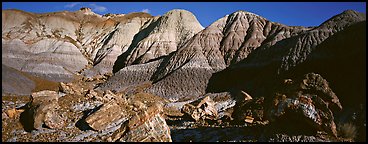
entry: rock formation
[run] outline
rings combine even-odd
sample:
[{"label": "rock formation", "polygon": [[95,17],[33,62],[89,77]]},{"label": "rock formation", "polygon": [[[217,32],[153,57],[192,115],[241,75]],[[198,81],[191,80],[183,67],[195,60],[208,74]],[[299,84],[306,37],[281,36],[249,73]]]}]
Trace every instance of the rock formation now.
[{"label": "rock formation", "polygon": [[203,121],[207,119],[212,120],[216,120],[218,116],[218,111],[215,106],[215,102],[208,96],[202,99],[203,100],[192,102],[194,103],[184,105],[182,109],[183,112],[188,115],[196,121]]},{"label": "rock formation", "polygon": [[[334,117],[333,112],[339,112],[342,108],[338,98],[335,94],[330,88],[326,80],[319,75],[314,73],[307,73],[303,78],[294,80],[286,81],[285,86],[279,93],[277,93],[273,101],[270,112],[271,120],[280,119],[282,118],[283,123],[288,123],[289,127],[291,123],[298,125],[302,123],[310,125],[309,129],[321,130],[333,135],[333,136],[337,136],[336,125],[334,121]],[[299,121],[294,121],[292,122],[290,117],[298,117]],[[281,123],[276,120],[275,124],[276,123]]]},{"label": "rock formation", "polygon": [[[124,15],[119,15],[107,18],[94,13],[88,8],[84,8],[78,11],[72,12],[65,11],[52,13],[38,14],[33,14],[17,10],[4,10],[2,19],[3,33],[3,52],[7,53],[3,57],[3,63],[22,71],[43,75],[49,75],[53,74],[65,79],[58,79],[54,76],[48,78],[57,81],[67,81],[70,77],[83,69],[88,65],[94,64],[98,66],[97,70],[92,68],[91,72],[87,72],[86,75],[91,77],[95,74],[103,74],[112,71],[112,67],[118,55],[128,48],[134,36],[152,16],[144,13],[135,13]],[[30,58],[24,60],[23,54]],[[19,47],[15,49],[9,49],[14,46]],[[12,18],[17,17],[17,19]]]},{"label": "rock formation", "polygon": [[[282,140],[297,141],[321,141],[325,140],[342,141],[339,136],[342,130],[336,129],[341,122],[355,122],[351,129],[359,131],[359,140],[363,138],[365,123],[365,65],[366,49],[365,14],[349,10],[343,12],[314,27],[287,26],[283,24],[272,22],[256,14],[244,11],[237,11],[221,18],[204,29],[190,11],[174,9],[161,16],[153,16],[143,12],[124,14],[97,14],[87,7],[79,10],[36,14],[12,9],[2,11],[2,91],[4,108],[2,110],[5,141],[48,141],[49,136],[53,141],[100,141],[169,142],[177,140],[218,140],[223,138],[210,138],[219,133],[224,134],[230,130],[236,142],[241,137],[247,141],[259,140],[264,141]],[[7,124],[17,125],[17,120],[29,122],[32,139],[20,130],[15,130]],[[21,95],[32,95],[32,100],[28,103]],[[17,101],[21,101],[27,104],[22,106]],[[245,132],[238,136],[240,131]]]},{"label": "rock formation", "polygon": [[[169,97],[178,99],[185,97],[204,94],[206,86],[212,74],[228,67],[234,65],[243,60],[248,61],[247,57],[254,50],[256,51],[250,59],[247,65],[254,66],[262,66],[266,63],[274,64],[273,60],[281,60],[278,62],[286,62],[286,58],[297,54],[281,53],[293,50],[290,48],[306,49],[297,51],[305,52],[299,61],[303,61],[306,57],[315,46],[333,33],[337,32],[347,26],[366,18],[361,14],[349,11],[342,13],[340,17],[332,18],[330,21],[337,21],[334,19],[342,19],[343,22],[334,30],[325,28],[328,23],[327,21],[321,26],[314,28],[290,27],[269,21],[264,18],[248,12],[238,11],[217,21],[190,39],[176,51],[163,59],[157,69],[152,75],[150,79],[155,84],[147,91],[165,97]],[[313,40],[306,43],[297,44],[304,39],[309,39]],[[284,63],[280,68],[288,69],[290,64],[285,65]],[[275,48],[283,46],[283,43],[288,43],[290,46],[279,48]],[[181,88],[175,88],[177,83],[182,83]],[[136,65],[143,68],[149,65]],[[271,57],[286,56],[283,58],[273,58]],[[243,68],[243,62],[237,66]],[[149,71],[147,77],[153,72]],[[119,72],[116,77],[121,77]],[[244,23],[250,23],[247,25],[241,25]],[[147,78],[143,81],[149,81]],[[186,77],[190,75],[190,79]],[[139,82],[139,79],[134,82]],[[175,91],[170,90],[175,89]]]},{"label": "rock formation", "polygon": [[[282,40],[270,46],[266,45],[262,45],[260,48],[249,54],[247,58],[231,66],[224,70],[213,75],[208,85],[208,91],[220,91],[241,85],[245,85],[244,82],[248,85],[253,85],[253,87],[264,87],[265,85],[269,85],[267,79],[276,79],[291,69],[304,62],[311,53],[316,50],[316,47],[329,37],[338,33],[352,25],[365,20],[365,16],[364,14],[352,11],[344,11],[344,12],[331,18],[319,26],[312,29],[310,29],[299,34]],[[252,93],[256,93],[256,89],[250,92]],[[224,77],[228,82],[224,83]],[[258,89],[257,91],[262,91],[264,90]],[[237,77],[231,77],[233,75]]]},{"label": "rock formation", "polygon": [[[263,41],[269,36],[268,40],[273,44],[277,41],[297,34],[307,29],[306,28],[298,27],[293,27],[287,28],[287,26],[280,24],[271,22],[261,17],[251,13],[242,11],[238,11],[217,21],[190,39],[177,50],[163,59],[157,67],[153,74],[147,73],[150,78],[149,80],[155,83],[152,88],[146,91],[166,97],[176,98],[181,98],[192,95],[200,95],[205,93],[205,87],[212,73],[219,71],[236,62],[247,57],[248,54],[254,49],[260,46]],[[275,33],[281,31],[293,31],[283,35],[275,35]],[[183,88],[176,88],[176,83],[182,83],[186,83],[180,86]],[[116,77],[121,77],[121,72],[116,73]],[[141,69],[145,69],[146,65],[140,65]],[[251,23],[247,25],[243,25],[242,23]],[[233,39],[234,35],[235,35],[237,39]],[[171,91],[170,89],[176,89],[175,91]],[[227,44],[224,44],[225,40]],[[264,35],[263,30],[266,34]]]},{"label": "rock formation", "polygon": [[100,131],[105,129],[111,124],[122,119],[126,118],[127,116],[126,108],[123,106],[121,106],[125,104],[121,102],[112,101],[112,102],[104,104],[98,111],[90,115],[86,118],[86,121],[92,129]]},{"label": "rock formation", "polygon": [[119,70],[121,68],[118,66],[124,67],[133,64],[145,63],[151,60],[159,58],[177,50],[179,46],[183,45],[186,41],[201,30],[204,29],[199,23],[194,15],[188,11],[182,10],[171,10],[164,15],[155,19],[144,29],[138,33],[137,37],[133,41],[127,52],[122,54],[120,60],[118,60],[116,64],[115,69]]},{"label": "rock formation", "polygon": [[[111,72],[116,74],[105,84],[101,85],[102,90],[111,89],[119,91],[132,84],[139,84],[152,81],[154,85],[145,91],[164,97],[174,99],[181,99],[187,97],[195,98],[199,95],[203,95],[213,87],[218,90],[223,88],[216,88],[216,81],[209,81],[216,72],[225,73],[231,69],[235,69],[247,67],[266,67],[272,65],[272,73],[276,72],[281,73],[303,62],[316,46],[332,35],[357,22],[365,20],[365,15],[352,11],[346,11],[328,20],[319,26],[306,28],[302,27],[288,26],[270,21],[256,14],[244,11],[237,11],[218,20],[204,30],[193,14],[184,10],[172,10],[161,16],[153,17],[146,13],[112,14],[103,16],[93,13],[89,8],[84,8],[78,11],[72,12],[65,11],[41,14],[34,14],[16,10],[3,10],[3,17],[3,63],[8,66],[55,81],[67,81],[80,72],[85,76],[90,77]],[[33,55],[26,60],[20,55]],[[13,21],[12,17],[20,17]],[[123,83],[123,85],[117,85],[113,83]],[[19,47],[14,50],[9,47]],[[180,88],[176,85],[181,84]]]},{"label": "rock formation", "polygon": [[33,120],[33,127],[38,130],[42,128],[43,124],[49,128],[54,129],[59,129],[65,126],[65,120],[62,116],[61,118],[61,113],[57,110],[61,108],[58,104],[58,96],[57,92],[53,91],[39,91],[41,92],[33,93],[32,96],[32,100],[26,112],[30,115]]},{"label": "rock formation", "polygon": [[163,107],[158,104],[152,104],[154,105],[150,106],[145,110],[141,110],[137,113],[130,119],[120,127],[120,129],[113,134],[113,138],[110,140],[114,141],[137,142],[172,142],[170,134],[170,130],[166,123],[165,119],[164,119],[160,113],[164,110],[161,108]]}]

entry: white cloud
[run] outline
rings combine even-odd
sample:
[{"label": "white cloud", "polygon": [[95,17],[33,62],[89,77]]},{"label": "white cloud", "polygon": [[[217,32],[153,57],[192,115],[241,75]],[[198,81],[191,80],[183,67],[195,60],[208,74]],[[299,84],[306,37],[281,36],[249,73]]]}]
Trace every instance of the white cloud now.
[{"label": "white cloud", "polygon": [[71,3],[67,5],[63,6],[66,8],[73,8],[75,6],[80,4],[80,2],[74,2],[72,3]]},{"label": "white cloud", "polygon": [[92,11],[100,12],[104,12],[107,11],[107,8],[103,6],[101,6],[94,4],[90,4],[89,6],[91,7]]},{"label": "white cloud", "polygon": [[150,10],[148,9],[144,9],[140,12],[150,13]]}]

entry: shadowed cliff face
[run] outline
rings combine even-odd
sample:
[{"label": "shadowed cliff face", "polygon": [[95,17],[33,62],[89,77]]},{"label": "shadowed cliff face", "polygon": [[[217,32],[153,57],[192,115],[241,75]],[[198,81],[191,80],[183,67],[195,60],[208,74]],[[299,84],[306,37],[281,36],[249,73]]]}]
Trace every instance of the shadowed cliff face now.
[{"label": "shadowed cliff face", "polygon": [[[248,58],[220,72],[216,73],[212,76],[207,88],[208,92],[215,91],[225,91],[230,88],[235,87],[248,90],[252,95],[264,95],[266,90],[271,88],[275,81],[285,78],[284,74],[289,72],[289,76],[293,76],[297,74],[290,70],[291,69],[302,64],[307,60],[313,60],[312,55],[323,57],[326,55],[318,53],[318,50],[325,46],[320,46],[326,39],[343,32],[343,30],[361,21],[365,21],[365,15],[350,11],[345,11],[339,15],[335,16],[318,27],[298,35],[282,40],[270,47],[262,47],[255,50],[248,56]],[[309,72],[314,72],[318,73],[318,71],[313,71],[315,66],[311,65],[309,66],[305,66],[298,71],[302,74]],[[334,42],[329,42],[331,43],[344,42],[344,40],[329,40]],[[365,45],[359,45],[360,49]],[[329,65],[325,65],[327,70]],[[321,62],[320,60],[316,60],[316,62]],[[341,58],[333,58],[337,60]],[[321,64],[319,65],[325,67],[325,66]],[[339,73],[337,71],[333,73]]]},{"label": "shadowed cliff face", "polygon": [[366,35],[366,21],[362,21],[351,26],[325,40],[324,42],[317,46],[315,51],[310,54],[305,62],[299,65],[285,74],[285,77],[289,77],[293,75],[297,75],[309,71],[317,72],[324,76],[329,82],[331,87],[342,100],[343,105],[349,106],[354,106],[355,104],[365,102],[366,96],[365,90],[366,84],[365,80],[366,76],[366,39],[365,41]]},{"label": "shadowed cliff face", "polygon": [[[276,23],[270,22],[260,16],[250,13],[242,11],[238,11],[217,21],[193,37],[177,51],[163,59],[157,71],[152,75],[151,80],[158,83],[162,82],[172,75],[188,75],[182,72],[185,69],[191,69],[195,67],[202,70],[193,73],[194,79],[189,79],[178,77],[174,81],[183,81],[195,88],[184,90],[189,91],[198,91],[197,95],[205,91],[200,83],[207,83],[207,92],[219,92],[228,91],[234,88],[242,89],[247,88],[253,94],[257,93],[262,94],[263,91],[268,89],[267,85],[272,85],[272,80],[280,77],[279,75],[304,62],[307,58],[316,48],[320,44],[329,37],[358,22],[365,20],[365,15],[352,11],[346,11],[328,20],[319,26],[314,28],[290,27]],[[174,83],[172,79],[167,83]],[[207,79],[210,75],[211,79]]]},{"label": "shadowed cliff face", "polygon": [[325,40],[324,42],[317,46],[316,51],[312,52],[305,62],[286,73],[285,76],[299,75],[300,74],[307,71],[314,71],[320,73],[328,81],[330,86],[338,96],[343,107],[343,111],[336,114],[337,120],[342,121],[353,121],[358,128],[357,141],[367,141],[365,136],[366,130],[364,124],[366,117],[366,42],[366,21],[362,21],[351,26]]}]

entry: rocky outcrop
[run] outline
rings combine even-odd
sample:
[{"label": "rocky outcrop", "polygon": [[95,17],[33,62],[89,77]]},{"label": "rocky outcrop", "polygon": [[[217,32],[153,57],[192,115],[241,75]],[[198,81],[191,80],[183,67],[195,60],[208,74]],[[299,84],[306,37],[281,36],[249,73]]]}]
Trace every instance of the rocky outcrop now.
[{"label": "rocky outcrop", "polygon": [[[173,10],[162,16],[154,17],[146,13],[135,13],[116,15],[101,16],[95,13],[88,8],[83,8],[80,10],[72,12],[66,11],[51,13],[39,14],[35,14],[17,10],[4,10],[2,20],[3,29],[2,36],[3,58],[3,63],[16,69],[54,81],[65,82],[71,81],[75,75],[81,73],[85,76],[90,77],[112,72],[114,67],[116,71],[122,68],[121,65],[128,65],[140,63],[145,63],[160,57],[165,56],[174,51],[181,45],[198,32],[203,29],[193,14],[184,10]],[[17,16],[19,19],[12,19]]]},{"label": "rocky outcrop", "polygon": [[324,42],[317,46],[316,51],[312,52],[304,63],[289,72],[288,75],[302,73],[300,72],[312,71],[317,72],[325,78],[329,83],[331,88],[338,97],[340,102],[344,109],[340,112],[334,112],[335,120],[336,124],[347,122],[354,122],[354,124],[357,128],[361,128],[361,134],[356,135],[355,141],[365,141],[365,132],[364,128],[366,111],[365,113],[366,101],[366,47],[366,20],[353,25],[330,37],[324,41]]},{"label": "rocky outcrop", "polygon": [[[366,21],[362,21],[348,27],[340,32],[333,35],[317,46],[315,51],[310,54],[304,63],[297,66],[285,74],[287,77],[291,75],[298,75],[301,73],[308,71],[313,72],[317,72],[327,79],[331,87],[339,97],[341,104],[345,106],[357,106],[358,103],[362,103],[366,99],[365,95],[365,81],[361,81],[366,78],[365,71],[366,73],[366,45],[365,41],[366,35],[365,27]],[[354,98],[350,97],[354,95]]]},{"label": "rocky outcrop", "polygon": [[[318,131],[325,131],[333,136],[337,136],[336,125],[334,121],[334,117],[333,112],[338,112],[336,111],[343,109],[336,95],[332,91],[328,85],[327,81],[317,74],[313,73],[307,73],[303,78],[294,80],[290,80],[286,81],[285,86],[274,98],[273,103],[271,107],[270,113],[272,122],[276,123],[279,121],[286,120],[291,117],[297,117],[302,121],[296,122],[292,122],[298,125],[302,122],[311,127],[309,128]],[[292,127],[291,122],[284,127]]]}]

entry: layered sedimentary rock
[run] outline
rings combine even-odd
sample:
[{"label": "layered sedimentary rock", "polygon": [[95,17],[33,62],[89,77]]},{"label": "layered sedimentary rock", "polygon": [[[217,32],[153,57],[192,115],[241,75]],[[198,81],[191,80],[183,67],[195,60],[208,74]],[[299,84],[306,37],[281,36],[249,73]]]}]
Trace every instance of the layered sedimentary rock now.
[{"label": "layered sedimentary rock", "polygon": [[153,20],[146,28],[139,32],[133,41],[127,52],[123,53],[120,58],[117,62],[114,69],[118,70],[123,67],[133,64],[142,63],[167,55],[172,52],[176,51],[185,42],[194,35],[203,29],[203,28],[197,20],[195,16],[189,11],[175,9],[168,12],[164,15]]},{"label": "layered sedimentary rock", "polygon": [[[160,66],[162,58],[177,50],[189,39],[201,30],[203,29],[193,14],[184,10],[173,10],[168,12],[164,15],[153,20],[153,22],[148,26],[137,34],[127,51],[120,55],[114,66],[115,75],[105,84],[100,87],[106,89],[114,89],[119,91],[130,85],[139,84],[145,82],[150,81],[153,74]],[[165,90],[177,86],[165,83],[161,85],[154,85],[152,90],[146,92],[156,91],[153,93],[162,96],[172,95],[176,93],[175,91],[165,95],[167,91]],[[118,82],[123,84],[121,85],[113,85]],[[164,88],[159,88],[165,85],[167,86]],[[190,94],[190,91],[184,94]],[[178,97],[174,95],[173,97]]]},{"label": "layered sedimentary rock", "polygon": [[[185,64],[189,61],[193,61],[199,64],[203,61],[206,63],[216,72],[225,68],[228,66],[246,58],[248,54],[263,44],[273,45],[278,41],[285,38],[296,35],[309,29],[301,27],[290,27],[277,23],[271,22],[264,18],[252,13],[243,11],[237,11],[218,20],[192,38],[179,50],[174,54],[167,58],[167,62],[163,64],[164,69],[160,69],[153,78],[153,80],[157,80],[174,71]],[[195,59],[194,55],[198,55],[202,61]]]},{"label": "layered sedimentary rock", "polygon": [[[101,48],[97,50],[93,59],[93,64],[94,66],[90,69],[86,70],[84,73],[87,77],[91,77],[95,75],[108,73],[113,71],[113,66],[114,66],[119,55],[127,51],[136,36],[142,29],[146,29],[156,18],[154,18],[148,14],[144,13],[133,13],[122,16],[114,16],[109,20],[114,21],[114,28],[104,40],[99,42],[98,41],[94,42]],[[90,31],[92,32],[93,26]]]},{"label": "layered sedimentary rock", "polygon": [[[213,72],[219,71],[234,63],[246,58],[249,53],[254,49],[258,47],[263,43],[271,45],[282,39],[292,36],[307,30],[307,28],[297,27],[290,27],[280,24],[271,22],[255,14],[243,11],[239,11],[229,15],[225,16],[194,36],[185,43],[180,42],[180,48],[176,51],[154,63],[161,63],[156,68],[152,74],[152,70],[146,74],[144,81],[153,81],[155,84],[147,91],[167,98],[178,99],[185,97],[195,97],[205,93],[206,85]],[[120,77],[124,83],[122,75],[128,73],[120,71],[126,71],[129,66],[116,73],[115,77]],[[146,69],[147,65],[136,65],[137,69]],[[109,83],[113,83],[117,82],[117,78],[113,78]],[[282,34],[281,31],[287,31],[287,34]],[[135,83],[142,81],[137,79]],[[181,83],[183,84],[179,87],[176,86]],[[145,61],[137,61],[140,63]]]},{"label": "layered sedimentary rock", "polygon": [[15,69],[2,64],[2,94],[8,94],[8,93],[20,95],[28,95],[36,86],[36,84],[30,79],[25,76],[19,71]]},{"label": "layered sedimentary rock", "polygon": [[[263,95],[267,88],[273,85],[273,80],[280,79],[280,77],[292,69],[306,61],[309,55],[315,51],[317,46],[330,37],[341,32],[348,27],[365,20],[365,14],[360,13],[353,11],[344,11],[344,12],[331,18],[319,26],[282,40],[271,46],[263,45],[261,47],[249,54],[247,58],[229,67],[224,70],[213,75],[208,85],[208,91],[223,91],[237,86],[240,89],[249,89],[249,92],[253,95]],[[304,73],[300,73],[305,75],[305,70]],[[257,87],[257,89],[253,88]]]},{"label": "layered sedimentary rock", "polygon": [[103,74],[111,71],[114,63],[118,55],[127,50],[133,38],[144,26],[148,20],[152,18],[149,14],[143,13],[135,13],[124,15],[102,16],[94,13],[88,8],[82,8],[81,10],[73,12],[66,11],[50,13],[38,14],[29,13],[17,10],[4,10],[2,20],[2,38],[3,54],[2,58],[4,63],[19,70],[42,76],[55,81],[68,81],[75,74],[85,68],[89,68],[94,64],[96,68],[86,72],[85,75],[91,77],[97,74]]},{"label": "layered sedimentary rock", "polygon": [[[56,81],[61,81],[70,80],[74,73],[85,67],[87,62],[82,53],[78,50],[77,46],[72,43],[71,38],[76,38],[75,34],[75,30],[78,26],[78,23],[71,17],[69,17],[63,12],[52,14],[34,14],[16,10],[6,10],[1,12],[3,13],[2,21],[2,49],[3,53],[2,58],[4,64],[22,71],[41,76],[48,79]],[[74,13],[79,15],[79,11]]]},{"label": "layered sedimentary rock", "polygon": [[[139,85],[143,83],[150,82],[150,76],[152,75],[159,65],[160,60],[156,60],[158,61],[155,61],[143,64],[139,64],[126,67],[122,69],[118,72],[113,75],[115,76],[110,77],[106,82],[99,87],[99,89],[106,90],[110,89],[118,91],[123,91],[128,89],[129,87]],[[121,83],[117,86],[116,83]]]},{"label": "layered sedimentary rock", "polygon": [[[102,16],[94,13],[88,7],[74,12],[65,11],[52,13],[38,14],[29,13],[17,10],[4,10],[2,19],[3,63],[16,69],[56,81],[68,81],[76,74],[80,73],[88,77],[114,72],[113,76],[105,83],[99,86],[101,90],[108,90],[123,91],[129,86],[152,82],[152,86],[144,91],[170,99],[174,101],[188,98],[193,99],[208,92],[219,92],[228,91],[230,87],[238,87],[243,90],[242,83],[247,82],[246,87],[255,87],[251,79],[256,79],[258,75],[266,75],[260,79],[269,79],[274,77],[273,73],[282,74],[302,63],[307,59],[308,55],[314,51],[318,45],[331,36],[358,22],[365,20],[365,15],[354,11],[346,11],[328,20],[317,27],[304,27],[288,26],[270,21],[253,13],[242,11],[238,11],[223,17],[204,29],[199,23],[193,14],[184,10],[172,10],[161,16],[154,17],[146,13],[116,14],[109,14]],[[263,90],[248,90],[252,94]]]},{"label": "layered sedimentary rock", "polygon": [[165,56],[174,51],[188,39],[198,32],[203,29],[193,14],[184,10],[172,10],[162,16],[154,17],[146,13],[114,14],[106,15],[102,16],[94,13],[88,8],[83,8],[75,12],[64,11],[51,13],[37,14],[16,10],[4,10],[2,20],[2,37],[3,63],[16,69],[54,81],[70,81],[74,75],[82,72],[83,75],[90,77],[107,73],[111,73],[115,68],[116,72],[125,66],[140,63],[145,63],[149,61],[160,57]]},{"label": "layered sedimentary rock", "polygon": [[[53,89],[51,85],[57,84],[55,91],[45,91],[34,93],[32,101],[25,107],[20,108],[18,103],[2,102],[15,107],[3,108],[3,116],[17,120],[20,113],[21,121],[31,120],[30,129],[39,129],[32,137],[38,140],[45,138],[43,134],[43,126],[53,129],[63,128],[52,135],[53,140],[86,141],[170,141],[172,136],[178,140],[178,136],[171,135],[165,117],[176,133],[194,133],[196,139],[205,140],[217,134],[216,129],[208,129],[204,137],[198,138],[196,127],[190,130],[179,128],[195,121],[209,122],[226,128],[220,133],[227,134],[226,125],[238,125],[230,129],[237,133],[238,126],[249,126],[251,133],[263,133],[258,128],[269,127],[264,132],[279,133],[310,135],[321,134],[324,130],[328,136],[338,136],[340,132],[334,121],[355,122],[361,135],[365,125],[365,62],[365,15],[354,11],[346,11],[315,27],[304,27],[288,26],[270,21],[253,13],[238,11],[223,17],[204,29],[192,13],[184,10],[172,10],[161,16],[152,16],[146,13],[114,14],[98,15],[86,7],[74,12],[63,11],[51,13],[37,14],[14,10],[2,10],[2,42],[3,94],[27,95],[31,92],[47,89]],[[65,139],[68,131],[74,128],[79,128],[78,135]],[[47,81],[42,78],[62,82],[60,83]],[[65,113],[60,116],[60,105]],[[65,121],[64,114],[71,118]],[[292,141],[301,138],[292,136]],[[27,139],[30,135],[21,135]],[[16,135],[22,131],[15,130]],[[75,81],[70,82],[76,75]]]},{"label": "layered sedimentary rock", "polygon": [[86,118],[86,121],[92,129],[100,131],[105,129],[111,124],[127,117],[126,107],[122,106],[125,103],[118,103],[114,101],[114,102],[107,103],[102,106],[98,111],[92,114]]},{"label": "layered sedimentary rock", "polygon": [[[150,80],[154,82],[153,87],[146,91],[166,97],[169,97],[179,99],[185,97],[194,97],[205,93],[210,79],[213,73],[220,71],[239,62],[240,61],[246,59],[248,55],[259,48],[270,47],[274,45],[279,41],[305,33],[311,30],[311,28],[297,27],[291,27],[269,21],[255,14],[243,11],[238,11],[234,13],[218,20],[202,31],[197,34],[186,43],[179,49],[165,58],[163,60],[157,70],[155,71]],[[174,87],[178,83],[182,83],[181,88]]]},{"label": "layered sedimentary rock", "polygon": [[110,140],[114,141],[137,142],[172,142],[171,136],[170,134],[170,130],[165,120],[160,113],[163,111],[162,106],[158,104],[153,104],[153,105],[144,110],[142,110],[137,113],[131,118],[122,125],[120,129],[113,134],[113,139]]},{"label": "layered sedimentary rock", "polygon": [[275,45],[260,52],[255,53],[249,60],[250,62],[246,64],[253,64],[265,65],[264,62],[269,63],[274,63],[279,64],[277,71],[277,73],[281,73],[288,70],[305,61],[308,55],[315,50],[316,46],[320,44],[329,37],[337,33],[354,24],[365,20],[365,14],[349,10],[347,10],[338,15],[334,16],[317,27],[299,35],[286,39]]}]

